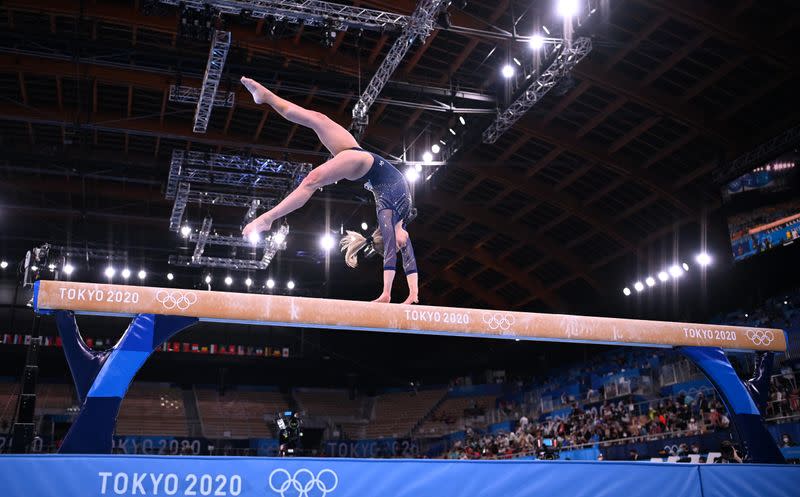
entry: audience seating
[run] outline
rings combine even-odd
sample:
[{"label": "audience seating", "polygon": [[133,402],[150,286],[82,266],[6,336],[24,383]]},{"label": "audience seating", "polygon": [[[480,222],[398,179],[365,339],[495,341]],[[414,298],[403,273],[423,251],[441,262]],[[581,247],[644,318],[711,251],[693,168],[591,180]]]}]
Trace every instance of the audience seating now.
[{"label": "audience seating", "polygon": [[220,396],[217,390],[196,388],[195,392],[204,435],[208,438],[214,439],[223,438],[266,438],[278,435],[272,431],[275,414],[289,409],[289,405],[283,395],[278,392],[260,391],[245,391],[229,390]]},{"label": "audience seating", "polygon": [[129,389],[122,403],[117,421],[116,434],[121,435],[188,436],[186,415],[183,403],[183,395],[181,390],[160,384],[142,383],[133,383]]},{"label": "audience seating", "polygon": [[442,398],[447,393],[443,388],[433,390],[422,390],[416,393],[407,392],[383,394],[377,397],[375,406],[374,417],[365,430],[365,436],[369,439],[385,437],[407,437],[412,429]]}]

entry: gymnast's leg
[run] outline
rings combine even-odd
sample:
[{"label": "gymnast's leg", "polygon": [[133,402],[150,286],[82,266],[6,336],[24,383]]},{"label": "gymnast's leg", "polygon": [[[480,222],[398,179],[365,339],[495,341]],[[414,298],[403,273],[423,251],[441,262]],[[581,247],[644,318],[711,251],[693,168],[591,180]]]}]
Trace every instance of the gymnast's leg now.
[{"label": "gymnast's leg", "polygon": [[348,131],[324,114],[307,109],[279,97],[259,83],[249,78],[242,77],[241,82],[251,93],[255,102],[259,104],[265,103],[270,105],[284,118],[294,123],[313,129],[320,140],[333,156],[347,149],[358,147],[358,143]]},{"label": "gymnast's leg", "polygon": [[350,150],[341,152],[323,164],[312,170],[303,180],[299,186],[282,200],[277,206],[258,217],[246,226],[242,234],[246,237],[253,233],[269,230],[274,221],[302,207],[311,197],[315,191],[322,187],[343,179],[354,180],[363,176],[371,168],[373,157],[364,152]]},{"label": "gymnast's leg", "polygon": [[418,303],[418,270],[412,244],[409,234],[403,227],[402,220],[395,223],[395,233],[398,246],[402,255],[403,261],[404,272],[406,276],[409,292],[409,294],[403,304],[411,304]]}]

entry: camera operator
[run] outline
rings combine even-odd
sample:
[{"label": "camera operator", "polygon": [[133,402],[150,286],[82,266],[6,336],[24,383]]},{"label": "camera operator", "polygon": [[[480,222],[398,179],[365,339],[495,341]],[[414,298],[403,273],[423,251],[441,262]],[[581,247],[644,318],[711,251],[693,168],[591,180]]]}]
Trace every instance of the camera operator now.
[{"label": "camera operator", "polygon": [[720,450],[721,456],[714,462],[723,464],[726,463],[743,463],[742,459],[739,455],[736,447],[730,440],[726,440],[720,443]]},{"label": "camera operator", "polygon": [[301,438],[303,434],[301,428],[302,423],[299,413],[295,412],[285,412],[277,416],[276,423],[279,429],[279,457],[296,456],[301,448]]}]

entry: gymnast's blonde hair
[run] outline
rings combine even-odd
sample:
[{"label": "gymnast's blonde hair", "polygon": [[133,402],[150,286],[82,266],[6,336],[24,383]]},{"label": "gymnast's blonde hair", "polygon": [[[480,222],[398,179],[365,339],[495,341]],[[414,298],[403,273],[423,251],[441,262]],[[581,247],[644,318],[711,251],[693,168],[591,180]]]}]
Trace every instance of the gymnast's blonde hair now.
[{"label": "gymnast's blonde hair", "polygon": [[354,268],[358,266],[357,253],[363,249],[379,252],[383,252],[383,240],[380,232],[377,228],[368,239],[358,232],[347,230],[345,235],[340,241],[340,249],[344,254],[345,262],[349,267]]}]

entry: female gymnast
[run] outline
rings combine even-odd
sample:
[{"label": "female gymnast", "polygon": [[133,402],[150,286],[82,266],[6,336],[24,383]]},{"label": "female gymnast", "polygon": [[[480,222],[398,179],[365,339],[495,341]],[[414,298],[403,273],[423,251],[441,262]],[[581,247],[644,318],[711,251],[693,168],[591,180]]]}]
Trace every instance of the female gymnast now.
[{"label": "female gymnast", "polygon": [[241,82],[250,92],[257,104],[267,104],[287,120],[311,128],[333,157],[310,172],[298,187],[273,208],[248,224],[243,231],[244,236],[267,231],[276,220],[302,207],[318,189],[344,179],[365,183],[365,188],[371,191],[375,197],[378,227],[375,233],[367,239],[355,232],[350,232],[341,242],[348,266],[355,267],[357,252],[369,244],[377,250],[383,249],[383,291],[374,302],[390,302],[392,285],[395,275],[398,249],[402,255],[404,271],[408,282],[409,294],[403,304],[418,303],[418,280],[417,267],[410,237],[405,228],[414,217],[409,186],[402,173],[381,156],[362,150],[353,136],[345,129],[323,114],[306,109],[281,98],[254,80],[242,76]]}]

